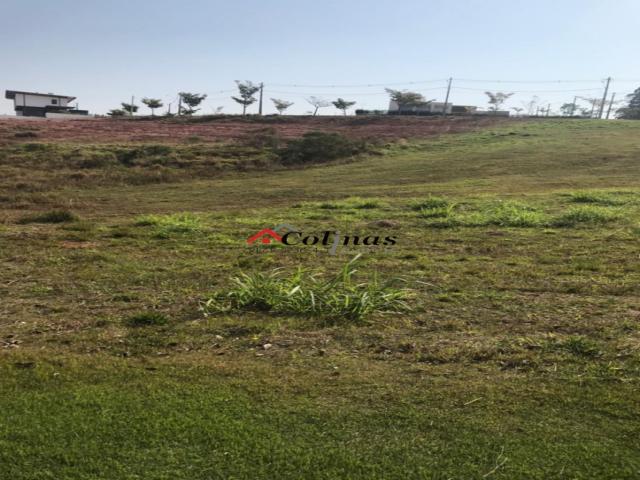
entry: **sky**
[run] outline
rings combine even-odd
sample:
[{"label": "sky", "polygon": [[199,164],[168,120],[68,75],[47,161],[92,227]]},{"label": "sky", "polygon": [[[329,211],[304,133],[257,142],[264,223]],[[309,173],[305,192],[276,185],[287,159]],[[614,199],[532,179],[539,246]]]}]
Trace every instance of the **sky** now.
[{"label": "sky", "polygon": [[[523,107],[536,95],[538,104],[555,109],[576,97],[602,97],[605,78],[612,77],[610,92],[619,98],[640,86],[640,0],[268,0],[223,1],[109,0],[2,0],[0,31],[0,89],[26,90],[76,96],[80,107],[101,115],[134,96],[137,104],[142,97],[160,98],[175,111],[177,92],[186,91],[208,94],[200,113],[210,113],[223,106],[223,113],[240,113],[243,109],[229,97],[235,93],[235,79],[264,82],[264,113],[275,113],[271,97],[295,102],[288,112],[302,114],[313,109],[304,99],[312,95],[332,101],[339,97],[357,101],[356,108],[385,109],[389,103],[384,87],[417,91],[429,99],[444,100],[447,78],[452,77],[451,103],[486,107],[486,90],[513,93],[506,107]],[[13,114],[13,103],[1,97],[0,114]],[[333,107],[320,109],[320,114],[338,114]],[[247,110],[256,113],[256,104]]]}]

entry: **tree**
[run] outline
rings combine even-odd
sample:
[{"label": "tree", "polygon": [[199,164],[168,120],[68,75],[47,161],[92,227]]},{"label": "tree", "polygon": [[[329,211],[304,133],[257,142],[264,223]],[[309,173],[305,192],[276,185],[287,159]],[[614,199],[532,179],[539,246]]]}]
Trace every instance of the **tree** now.
[{"label": "tree", "polygon": [[403,110],[428,104],[429,103],[422,94],[405,90],[397,90],[386,88],[385,90],[389,95],[391,100],[395,102],[398,106],[399,110]]},{"label": "tree", "polygon": [[116,117],[120,116],[124,116],[126,112],[122,109],[112,109],[106,114],[109,116]]},{"label": "tree", "polygon": [[243,115],[246,115],[246,108],[257,101],[253,94],[257,93],[260,89],[260,86],[250,81],[241,82],[236,79],[236,83],[239,91],[239,97],[230,97],[235,101],[243,106]]},{"label": "tree", "polygon": [[313,96],[306,98],[307,102],[311,104],[315,108],[313,112],[313,116],[316,116],[317,113],[319,108],[324,108],[329,106],[330,102],[321,98]]},{"label": "tree", "polygon": [[127,113],[131,115],[137,112],[139,107],[138,106],[134,104],[130,104],[123,102],[121,102],[122,109]]},{"label": "tree", "polygon": [[485,93],[489,98],[488,103],[490,104],[489,111],[497,112],[507,99],[511,97],[514,93],[494,92],[486,91]]},{"label": "tree", "polygon": [[202,95],[195,93],[183,92],[179,92],[178,96],[179,95],[182,105],[178,113],[180,114],[191,115],[197,112],[200,108],[197,108],[207,96],[207,94],[202,94]]},{"label": "tree", "polygon": [[346,117],[346,111],[351,107],[357,103],[354,101],[347,101],[339,97],[336,101],[332,102],[335,107],[336,108],[343,111],[343,113]]},{"label": "tree", "polygon": [[279,113],[281,116],[284,112],[284,111],[294,104],[293,102],[286,101],[281,99],[271,98],[272,102],[273,102],[276,109]]},{"label": "tree", "polygon": [[521,107],[513,107],[510,109],[517,113],[515,114],[518,116],[520,116],[521,112],[525,109]]},{"label": "tree", "polygon": [[534,110],[537,105],[539,101],[539,97],[534,95],[528,102],[521,102],[521,103],[525,108],[527,112],[527,114],[531,116],[534,114]]},{"label": "tree", "polygon": [[602,99],[598,98],[588,97],[578,97],[581,99],[586,101],[591,105],[591,109],[587,111],[586,116],[590,117],[594,117],[595,112],[599,110]]},{"label": "tree", "polygon": [[617,117],[623,119],[633,119],[640,120],[640,87],[626,97],[628,102],[627,106],[622,108],[618,109],[616,113]]},{"label": "tree", "polygon": [[154,113],[154,109],[163,107],[163,103],[160,99],[148,98],[142,98],[142,103],[146,105],[151,110],[152,116],[156,115]]},{"label": "tree", "polygon": [[560,110],[563,116],[572,116],[574,115],[577,108],[577,107],[573,102],[571,103],[563,103],[560,108]]}]

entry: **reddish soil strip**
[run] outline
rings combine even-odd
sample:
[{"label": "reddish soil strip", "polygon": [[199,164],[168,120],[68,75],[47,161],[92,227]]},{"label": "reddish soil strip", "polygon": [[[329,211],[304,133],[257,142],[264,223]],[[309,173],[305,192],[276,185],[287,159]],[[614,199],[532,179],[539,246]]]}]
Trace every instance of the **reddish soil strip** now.
[{"label": "reddish soil strip", "polygon": [[151,119],[141,118],[125,119],[47,120],[0,119],[0,143],[54,141],[85,143],[140,142],[160,142],[173,143],[191,140],[198,141],[222,141],[238,139],[271,127],[285,138],[296,138],[309,131],[338,132],[354,138],[371,138],[387,140],[428,137],[444,133],[463,132],[497,124],[516,121],[511,119],[484,117],[406,117],[387,116],[365,117],[247,117],[228,116],[224,117],[194,117],[190,119]]}]

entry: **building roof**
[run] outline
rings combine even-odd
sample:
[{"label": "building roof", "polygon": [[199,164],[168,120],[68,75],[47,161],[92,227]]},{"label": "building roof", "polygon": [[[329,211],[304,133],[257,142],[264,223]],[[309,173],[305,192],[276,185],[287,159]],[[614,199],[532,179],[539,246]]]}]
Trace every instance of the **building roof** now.
[{"label": "building roof", "polygon": [[76,99],[76,97],[63,95],[59,95],[51,93],[46,93],[32,92],[22,91],[6,90],[5,95],[5,99],[15,99],[16,94],[23,94],[48,97],[63,98],[67,99],[68,101],[72,101]]}]

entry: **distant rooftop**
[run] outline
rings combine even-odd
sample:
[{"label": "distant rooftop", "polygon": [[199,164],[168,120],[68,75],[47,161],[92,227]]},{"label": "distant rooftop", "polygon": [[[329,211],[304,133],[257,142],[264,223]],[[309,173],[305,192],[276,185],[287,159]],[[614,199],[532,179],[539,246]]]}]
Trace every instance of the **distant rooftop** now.
[{"label": "distant rooftop", "polygon": [[31,95],[48,97],[65,98],[69,101],[72,101],[76,99],[76,97],[64,95],[60,95],[51,93],[46,93],[32,92],[22,91],[6,90],[5,95],[5,99],[15,99],[16,94],[24,94]]}]

